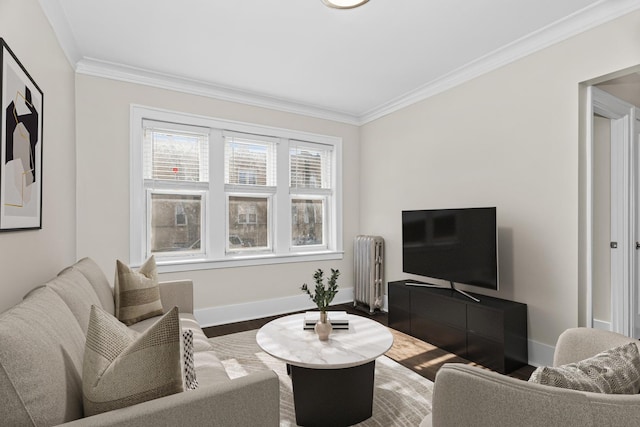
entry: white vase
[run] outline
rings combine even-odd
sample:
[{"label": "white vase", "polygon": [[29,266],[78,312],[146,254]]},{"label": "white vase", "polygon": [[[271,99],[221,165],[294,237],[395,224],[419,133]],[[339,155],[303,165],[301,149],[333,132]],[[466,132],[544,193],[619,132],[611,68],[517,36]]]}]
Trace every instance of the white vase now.
[{"label": "white vase", "polygon": [[318,336],[319,340],[323,341],[327,341],[332,330],[332,326],[327,317],[327,313],[324,311],[320,311],[320,320],[316,324],[314,328],[315,331]]}]

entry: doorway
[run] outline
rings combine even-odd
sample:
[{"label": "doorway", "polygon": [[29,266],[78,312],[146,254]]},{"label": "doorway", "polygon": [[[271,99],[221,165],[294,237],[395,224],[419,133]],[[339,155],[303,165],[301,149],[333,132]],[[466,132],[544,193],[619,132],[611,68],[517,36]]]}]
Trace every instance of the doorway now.
[{"label": "doorway", "polygon": [[[640,104],[640,74],[633,74],[609,80],[588,89],[589,107],[589,139],[591,146],[590,189],[591,197],[588,208],[591,214],[588,241],[588,250],[591,262],[587,282],[587,326],[614,331],[629,336],[640,337],[640,243],[640,198],[636,195],[640,189],[640,149],[638,145],[640,130],[640,110],[635,106]],[[630,85],[637,89],[638,96],[636,100],[629,89]]]}]

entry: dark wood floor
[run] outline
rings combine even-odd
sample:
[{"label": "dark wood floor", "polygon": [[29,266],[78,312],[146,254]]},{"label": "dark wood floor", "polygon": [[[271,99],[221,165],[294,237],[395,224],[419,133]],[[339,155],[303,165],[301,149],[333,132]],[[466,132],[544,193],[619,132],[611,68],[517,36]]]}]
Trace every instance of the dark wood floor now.
[{"label": "dark wood floor", "polygon": [[[433,382],[438,369],[445,363],[464,363],[474,365],[476,364],[425,342],[390,328],[394,336],[394,343],[392,347],[385,355]],[[274,316],[265,318],[223,325],[204,328],[205,335],[212,337],[250,330],[257,329],[272,320],[281,316]],[[354,308],[352,304],[333,305],[332,309],[346,311],[350,313],[369,317],[388,327],[388,315],[383,312],[376,312],[372,315],[365,309]],[[508,374],[517,379],[527,380],[535,368],[528,365]]]}]

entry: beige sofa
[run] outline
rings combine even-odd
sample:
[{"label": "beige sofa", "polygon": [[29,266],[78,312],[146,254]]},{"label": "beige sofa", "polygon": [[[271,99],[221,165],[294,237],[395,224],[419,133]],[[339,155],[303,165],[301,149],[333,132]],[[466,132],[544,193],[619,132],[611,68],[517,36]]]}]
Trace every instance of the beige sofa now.
[{"label": "beige sofa", "polygon": [[[578,427],[599,426],[640,426],[640,395],[613,395],[576,391],[530,383],[476,367],[460,364],[445,364],[437,374],[433,392],[432,413],[421,423],[421,427],[433,426],[438,427],[480,426],[495,427],[530,426],[574,426]],[[566,331],[559,337],[554,354],[554,366],[575,362],[588,358],[608,349],[634,341],[639,344],[637,340],[611,332],[585,328],[574,328]]]},{"label": "beige sofa", "polygon": [[[0,424],[11,426],[46,426],[62,424],[70,426],[174,426],[178,425],[199,426],[279,426],[279,381],[274,371],[266,371],[230,380],[193,315],[193,293],[191,281],[161,282],[160,289],[164,310],[179,306],[182,327],[194,330],[194,356],[198,388],[83,419],[82,386],[82,366],[86,331],[89,319],[90,305],[95,304],[114,314],[114,302],[112,290],[102,271],[91,259],[85,258],[62,272],[54,279],[29,293],[21,303],[0,314]],[[133,325],[133,329],[140,331],[150,326],[157,318],[151,318]]]}]

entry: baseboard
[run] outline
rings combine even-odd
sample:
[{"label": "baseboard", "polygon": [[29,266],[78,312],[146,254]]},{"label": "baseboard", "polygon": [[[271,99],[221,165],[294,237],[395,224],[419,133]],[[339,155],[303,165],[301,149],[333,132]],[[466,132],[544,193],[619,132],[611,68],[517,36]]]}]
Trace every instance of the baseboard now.
[{"label": "baseboard", "polygon": [[537,342],[529,339],[528,342],[528,364],[536,367],[543,366],[552,366],[555,347],[550,345]]},{"label": "baseboard", "polygon": [[611,322],[598,320],[599,319],[593,319],[593,328],[596,329],[610,331],[612,330],[612,327]]},{"label": "baseboard", "polygon": [[[310,310],[315,308],[314,304],[310,300],[307,294],[301,294],[299,295],[270,299],[245,303],[200,309],[194,310],[194,315],[202,327],[206,327],[257,319],[304,310]],[[337,304],[352,303],[354,294],[352,288],[341,288],[335,298],[332,304]]]},{"label": "baseboard", "polygon": [[[529,364],[533,366],[552,366],[555,347],[530,340],[528,341],[529,349]],[[611,331],[612,326],[611,322],[594,319],[593,322],[593,328],[595,329]]]}]

